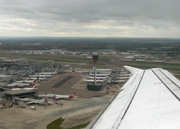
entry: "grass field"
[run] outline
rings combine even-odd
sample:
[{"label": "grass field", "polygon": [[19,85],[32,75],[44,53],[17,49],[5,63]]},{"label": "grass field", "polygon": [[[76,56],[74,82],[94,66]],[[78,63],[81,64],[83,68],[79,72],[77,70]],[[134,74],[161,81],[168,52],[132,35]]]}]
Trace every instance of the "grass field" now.
[{"label": "grass field", "polygon": [[47,125],[46,129],[63,129],[59,126],[63,123],[64,119],[60,118],[56,120]]},{"label": "grass field", "polygon": [[[47,125],[46,129],[64,129],[60,127],[64,120],[65,119],[60,118],[56,120]],[[69,128],[67,129],[78,129],[85,128],[90,122],[82,124]]]},{"label": "grass field", "polygon": [[[0,52],[0,57],[5,57],[9,59],[15,59],[22,58],[26,60],[41,62],[49,62],[53,63],[52,62],[68,64],[74,64],[74,65],[78,64],[89,65],[92,61],[93,60],[85,57],[87,56],[75,55],[45,55],[37,54],[39,55],[31,54],[26,54],[11,52]],[[110,58],[102,56],[102,57],[99,58],[99,60],[101,63],[97,65],[103,65],[109,61],[110,61]]]}]

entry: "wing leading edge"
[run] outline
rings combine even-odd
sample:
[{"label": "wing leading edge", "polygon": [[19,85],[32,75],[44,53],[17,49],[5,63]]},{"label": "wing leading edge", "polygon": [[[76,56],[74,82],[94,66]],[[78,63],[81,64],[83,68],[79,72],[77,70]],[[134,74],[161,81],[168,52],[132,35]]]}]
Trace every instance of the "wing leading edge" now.
[{"label": "wing leading edge", "polygon": [[170,129],[168,128],[175,129],[180,128],[179,118],[180,114],[180,102],[179,104],[180,96],[180,81],[177,79],[170,73],[166,70],[159,68],[144,70],[137,69],[132,67],[126,66],[127,69],[130,70],[133,75],[131,77],[126,83],[123,87],[123,91],[117,94],[107,107],[90,123],[87,129]]}]

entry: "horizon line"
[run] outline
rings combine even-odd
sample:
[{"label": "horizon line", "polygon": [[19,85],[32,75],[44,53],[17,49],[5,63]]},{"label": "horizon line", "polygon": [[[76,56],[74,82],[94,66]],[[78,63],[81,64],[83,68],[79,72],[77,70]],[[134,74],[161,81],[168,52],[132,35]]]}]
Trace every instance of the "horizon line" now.
[{"label": "horizon line", "polygon": [[141,39],[139,38],[144,39],[142,38],[147,39],[180,39],[180,38],[170,37],[60,37],[46,36],[0,36],[0,38],[123,38],[121,39],[125,38],[123,39],[130,38],[134,38],[139,39],[137,38]]}]

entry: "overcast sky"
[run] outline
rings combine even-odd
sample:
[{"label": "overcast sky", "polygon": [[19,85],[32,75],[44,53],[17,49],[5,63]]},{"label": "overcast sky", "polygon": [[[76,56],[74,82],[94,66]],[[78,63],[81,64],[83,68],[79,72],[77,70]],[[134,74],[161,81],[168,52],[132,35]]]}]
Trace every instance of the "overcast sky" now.
[{"label": "overcast sky", "polygon": [[180,0],[0,0],[0,37],[8,36],[9,37],[17,36],[20,37],[60,37],[151,37],[180,38]]}]

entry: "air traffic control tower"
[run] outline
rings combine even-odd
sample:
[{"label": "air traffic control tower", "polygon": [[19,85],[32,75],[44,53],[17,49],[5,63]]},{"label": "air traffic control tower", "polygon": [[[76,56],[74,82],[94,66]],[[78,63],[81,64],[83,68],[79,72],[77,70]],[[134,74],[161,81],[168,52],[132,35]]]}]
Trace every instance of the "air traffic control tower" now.
[{"label": "air traffic control tower", "polygon": [[92,55],[93,59],[94,67],[94,83],[91,83],[87,84],[88,91],[89,90],[98,91],[102,89],[102,84],[97,84],[96,81],[96,65],[98,61],[98,57],[100,56],[96,55]]}]

